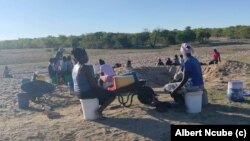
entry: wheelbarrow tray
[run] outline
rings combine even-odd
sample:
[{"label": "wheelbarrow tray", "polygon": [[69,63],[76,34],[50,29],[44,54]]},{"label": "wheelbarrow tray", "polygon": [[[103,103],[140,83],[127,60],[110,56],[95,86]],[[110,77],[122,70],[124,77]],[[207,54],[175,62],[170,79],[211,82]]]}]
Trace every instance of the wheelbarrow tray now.
[{"label": "wheelbarrow tray", "polygon": [[121,94],[132,93],[136,93],[134,92],[138,91],[138,89],[144,86],[146,82],[145,80],[141,80],[139,81],[126,86],[119,88],[114,90],[113,92]]},{"label": "wheelbarrow tray", "polygon": [[21,87],[22,90],[26,92],[30,95],[36,97],[40,97],[47,93],[54,91],[55,87],[51,84],[47,82],[39,80],[35,80],[37,81],[33,81],[26,83],[24,83]]}]

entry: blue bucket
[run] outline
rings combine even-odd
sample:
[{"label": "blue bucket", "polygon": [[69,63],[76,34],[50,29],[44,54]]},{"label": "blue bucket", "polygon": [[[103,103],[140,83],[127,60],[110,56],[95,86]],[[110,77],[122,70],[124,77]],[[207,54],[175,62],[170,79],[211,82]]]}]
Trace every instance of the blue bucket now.
[{"label": "blue bucket", "polygon": [[20,93],[18,94],[17,95],[18,101],[18,105],[20,109],[25,109],[29,108],[29,97],[27,93]]}]

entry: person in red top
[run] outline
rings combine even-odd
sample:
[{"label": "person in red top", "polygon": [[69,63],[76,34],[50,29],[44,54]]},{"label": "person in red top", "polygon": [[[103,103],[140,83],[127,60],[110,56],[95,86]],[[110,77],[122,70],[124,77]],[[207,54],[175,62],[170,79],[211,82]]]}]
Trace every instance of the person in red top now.
[{"label": "person in red top", "polygon": [[218,64],[218,62],[221,62],[220,53],[216,50],[218,49],[214,49],[214,50],[211,56],[212,56],[212,59],[209,63],[209,65],[214,64]]}]

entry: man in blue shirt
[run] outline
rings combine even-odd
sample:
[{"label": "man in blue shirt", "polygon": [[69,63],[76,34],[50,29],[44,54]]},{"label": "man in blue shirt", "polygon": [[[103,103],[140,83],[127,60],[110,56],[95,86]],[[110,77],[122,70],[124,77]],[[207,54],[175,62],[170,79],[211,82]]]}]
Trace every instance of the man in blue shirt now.
[{"label": "man in blue shirt", "polygon": [[[183,74],[183,78],[181,82],[180,83],[168,84],[167,88],[165,88],[166,91],[170,91],[171,95],[177,103],[184,104],[184,94],[187,92],[197,91],[204,90],[204,85],[201,67],[199,62],[196,58],[192,56],[192,48],[189,44],[185,43],[183,43],[180,50],[184,57]],[[207,102],[207,97],[203,97],[204,101],[203,105],[205,105]],[[172,91],[170,90],[169,89],[169,88],[173,90]]]}]

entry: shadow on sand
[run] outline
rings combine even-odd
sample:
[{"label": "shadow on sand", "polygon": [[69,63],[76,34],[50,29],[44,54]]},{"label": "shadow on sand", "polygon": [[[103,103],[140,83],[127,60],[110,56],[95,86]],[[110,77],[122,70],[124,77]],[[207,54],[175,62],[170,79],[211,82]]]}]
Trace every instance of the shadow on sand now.
[{"label": "shadow on sand", "polygon": [[165,141],[169,139],[170,131],[170,124],[167,122],[162,120],[158,120],[146,118],[141,119],[135,118],[109,118],[106,120],[100,121],[96,121],[98,122],[105,125],[121,129],[121,130],[125,130],[125,131],[134,133],[153,140],[158,141]]},{"label": "shadow on sand", "polygon": [[246,108],[241,108],[232,106],[228,106],[217,104],[209,104],[209,105],[202,109],[202,112],[197,114],[192,114],[185,112],[185,109],[178,108],[174,108],[170,109],[168,113],[162,114],[160,114],[153,110],[149,109],[146,110],[148,114],[158,119],[165,119],[171,121],[175,121],[188,123],[203,124],[249,124],[250,122],[250,110]]},{"label": "shadow on sand", "polygon": [[170,139],[170,124],[212,124],[216,125],[227,124],[250,124],[250,110],[246,108],[241,108],[233,106],[229,106],[217,104],[210,104],[204,108],[202,112],[197,114],[193,114],[187,113],[183,107],[176,107],[169,109],[167,113],[160,113],[152,109],[144,107],[141,109],[146,111],[152,117],[148,118],[109,118],[103,121],[97,121],[100,123],[108,126],[117,128],[143,136],[153,140],[159,141],[168,140]]}]

